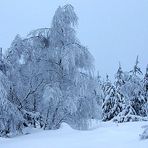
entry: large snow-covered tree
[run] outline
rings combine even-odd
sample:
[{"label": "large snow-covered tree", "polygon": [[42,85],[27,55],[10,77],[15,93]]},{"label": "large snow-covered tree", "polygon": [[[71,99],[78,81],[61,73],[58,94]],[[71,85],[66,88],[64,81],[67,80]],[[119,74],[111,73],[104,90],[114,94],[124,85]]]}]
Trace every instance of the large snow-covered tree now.
[{"label": "large snow-covered tree", "polygon": [[[89,100],[87,95],[83,93],[87,89],[87,85],[90,85],[83,80],[85,80],[89,81],[90,77],[90,73],[91,75],[93,71],[93,64],[92,66],[93,59],[87,48],[81,45],[81,44],[76,37],[76,33],[75,32],[74,27],[77,23],[77,19],[78,19],[74,11],[74,7],[70,5],[66,5],[62,7],[59,7],[55,13],[50,30],[49,45],[48,49],[49,48],[51,55],[50,60],[55,68],[53,70],[56,76],[55,83],[56,81],[56,85],[50,87],[54,87],[58,88],[59,92],[58,103],[56,107],[54,109],[56,112],[58,119],[59,117],[60,122],[64,121],[69,122],[68,119],[69,120],[73,121],[75,119],[70,119],[76,116],[71,116],[75,111],[77,115],[81,111],[76,109],[80,106],[79,105],[83,100],[86,104],[87,103],[87,99],[89,104],[91,104],[91,108],[94,108],[93,104],[89,103],[92,101],[90,97]],[[82,114],[86,114],[85,109]],[[78,122],[78,118],[76,122],[75,120],[74,123]],[[93,87],[95,90],[95,85]],[[82,92],[82,88],[83,88],[83,92]],[[91,92],[91,90],[88,91]],[[58,99],[53,99],[56,100]],[[70,105],[65,105],[68,104]]]},{"label": "large snow-covered tree", "polygon": [[[78,19],[75,13],[72,5],[69,4],[64,6],[57,9],[53,18],[52,23],[50,28],[43,28],[32,31],[29,33],[27,38],[22,39],[18,34],[12,43],[10,48],[5,56],[5,60],[8,66],[7,75],[11,83],[10,91],[9,100],[13,100],[13,102],[23,113],[26,119],[30,120],[31,115],[33,125],[35,126],[41,121],[37,121],[33,118],[38,114],[38,118],[42,118],[42,123],[45,129],[55,129],[60,127],[61,122],[68,122],[74,126],[78,121],[78,115],[80,111],[81,113],[81,118],[83,118],[83,122],[88,120],[92,118],[98,118],[100,114],[95,112],[99,109],[96,99],[97,99],[95,92],[96,87],[96,83],[93,74],[93,58],[87,48],[81,45],[80,41],[76,37],[75,27],[77,24]],[[86,104],[85,109],[81,105],[81,112],[79,109],[81,103]],[[87,89],[89,85],[91,85],[91,89]],[[86,112],[87,108],[91,111]]]}]

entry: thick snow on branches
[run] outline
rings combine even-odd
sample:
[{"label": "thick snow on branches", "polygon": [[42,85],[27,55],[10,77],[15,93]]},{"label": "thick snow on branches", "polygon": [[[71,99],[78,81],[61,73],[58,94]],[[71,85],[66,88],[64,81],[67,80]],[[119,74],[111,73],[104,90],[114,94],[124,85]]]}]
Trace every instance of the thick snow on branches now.
[{"label": "thick snow on branches", "polygon": [[16,36],[6,54],[2,56],[2,52],[0,48],[0,136],[4,137],[17,135],[18,134],[23,134],[23,128],[28,127],[41,128],[45,130],[60,128],[62,122],[65,122],[75,129],[87,130],[92,119],[99,120],[121,122],[147,120],[148,110],[148,67],[146,71],[144,78],[139,66],[139,61],[137,56],[136,62],[132,70],[128,72],[123,71],[120,63],[115,78],[115,82],[110,82],[108,75],[105,81],[99,75],[95,77],[93,62],[94,61],[93,57],[87,48],[81,44],[76,35],[75,27],[78,23],[78,18],[72,5],[69,4],[57,9],[53,17],[51,25],[49,28],[42,28],[31,31],[26,38],[23,38],[18,35]]},{"label": "thick snow on branches", "polygon": [[[6,54],[2,60],[5,68],[5,73],[3,72],[4,68],[0,70],[4,73],[2,76],[7,78],[10,83],[6,91],[3,86],[1,99],[5,99],[5,104],[8,108],[13,107],[6,117],[10,119],[13,114],[17,114],[16,119],[19,124],[23,123],[23,125],[28,126],[40,127],[44,129],[55,129],[59,128],[62,122],[66,122],[75,128],[80,129],[87,129],[87,122],[93,118],[99,119],[99,105],[96,100],[98,95],[94,94],[97,84],[93,75],[93,58],[87,48],[81,45],[76,36],[75,27],[77,24],[78,19],[75,13],[72,5],[66,5],[57,9],[53,18],[52,23],[50,28],[43,28],[32,31],[28,34],[27,38],[23,39],[18,35],[16,36]],[[2,130],[9,127],[12,123],[6,127],[1,128]],[[14,110],[19,113],[14,113]],[[11,127],[9,132],[11,132]]]}]

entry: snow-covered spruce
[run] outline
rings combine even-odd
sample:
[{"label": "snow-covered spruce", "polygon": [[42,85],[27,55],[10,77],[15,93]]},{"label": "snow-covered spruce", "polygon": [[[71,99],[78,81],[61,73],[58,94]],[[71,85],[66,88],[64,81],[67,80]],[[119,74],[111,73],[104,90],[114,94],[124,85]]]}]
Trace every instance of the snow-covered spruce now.
[{"label": "snow-covered spruce", "polygon": [[123,72],[120,64],[118,70],[119,71],[117,71],[114,84],[107,80],[104,84],[103,90],[104,92],[104,101],[102,107],[103,117],[103,121],[114,120],[112,121],[120,122],[139,121],[143,121],[147,120],[148,103],[147,88],[147,69],[145,75],[144,80],[142,80],[140,75],[143,74],[138,66],[139,61],[137,56],[136,62],[133,69],[129,72]]}]

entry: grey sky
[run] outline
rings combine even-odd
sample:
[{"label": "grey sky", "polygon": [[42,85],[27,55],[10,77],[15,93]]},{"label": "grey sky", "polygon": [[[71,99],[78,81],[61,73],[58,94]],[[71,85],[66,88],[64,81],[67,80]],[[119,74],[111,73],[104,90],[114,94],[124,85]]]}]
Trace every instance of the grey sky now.
[{"label": "grey sky", "polygon": [[11,42],[17,33],[24,37],[29,31],[37,28],[50,27],[52,17],[55,11],[58,6],[63,4],[70,3],[75,7],[75,10],[79,18],[78,36],[83,45],[86,45],[95,58],[95,65],[97,70],[103,75],[107,74],[112,75],[116,72],[118,65],[119,60],[124,68],[122,69],[128,70],[132,67],[135,61],[137,55],[139,55],[141,70],[145,70],[146,65],[148,62],[148,0],[0,0],[0,46],[4,48],[8,48]]}]

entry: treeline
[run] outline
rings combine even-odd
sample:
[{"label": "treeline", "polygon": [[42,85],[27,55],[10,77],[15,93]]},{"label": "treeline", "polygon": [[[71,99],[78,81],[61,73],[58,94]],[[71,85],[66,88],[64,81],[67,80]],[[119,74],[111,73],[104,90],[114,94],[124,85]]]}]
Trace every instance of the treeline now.
[{"label": "treeline", "polygon": [[45,130],[58,129],[62,122],[66,122],[74,128],[82,130],[88,129],[90,121],[93,119],[106,121],[111,120],[119,122],[142,120],[146,120],[148,110],[147,106],[148,92],[148,67],[144,78],[138,75],[142,74],[138,65],[138,58],[134,67],[130,72],[123,72],[121,66],[119,66],[114,84],[110,82],[108,76],[106,81],[101,80],[100,76],[95,77],[94,74],[93,57],[86,47],[82,45],[76,36],[75,27],[77,24],[78,19],[74,11],[73,5],[66,5],[57,9],[53,18],[50,28],[42,28],[30,32],[26,38],[22,38],[18,35],[16,36],[6,54],[2,56],[2,50],[0,50],[0,136],[6,137],[21,134],[23,134],[23,128],[28,127],[41,128]]},{"label": "treeline", "polygon": [[134,65],[132,70],[128,72],[124,72],[120,64],[119,67],[115,75],[115,80],[112,84],[107,75],[106,81],[102,83],[100,80],[100,85],[103,91],[103,95],[102,114],[102,120],[105,121],[114,120],[112,121],[121,122],[136,121],[143,120],[147,120],[148,112],[148,67],[147,65],[146,72],[143,74],[138,65],[139,62],[137,57],[135,65]]}]

